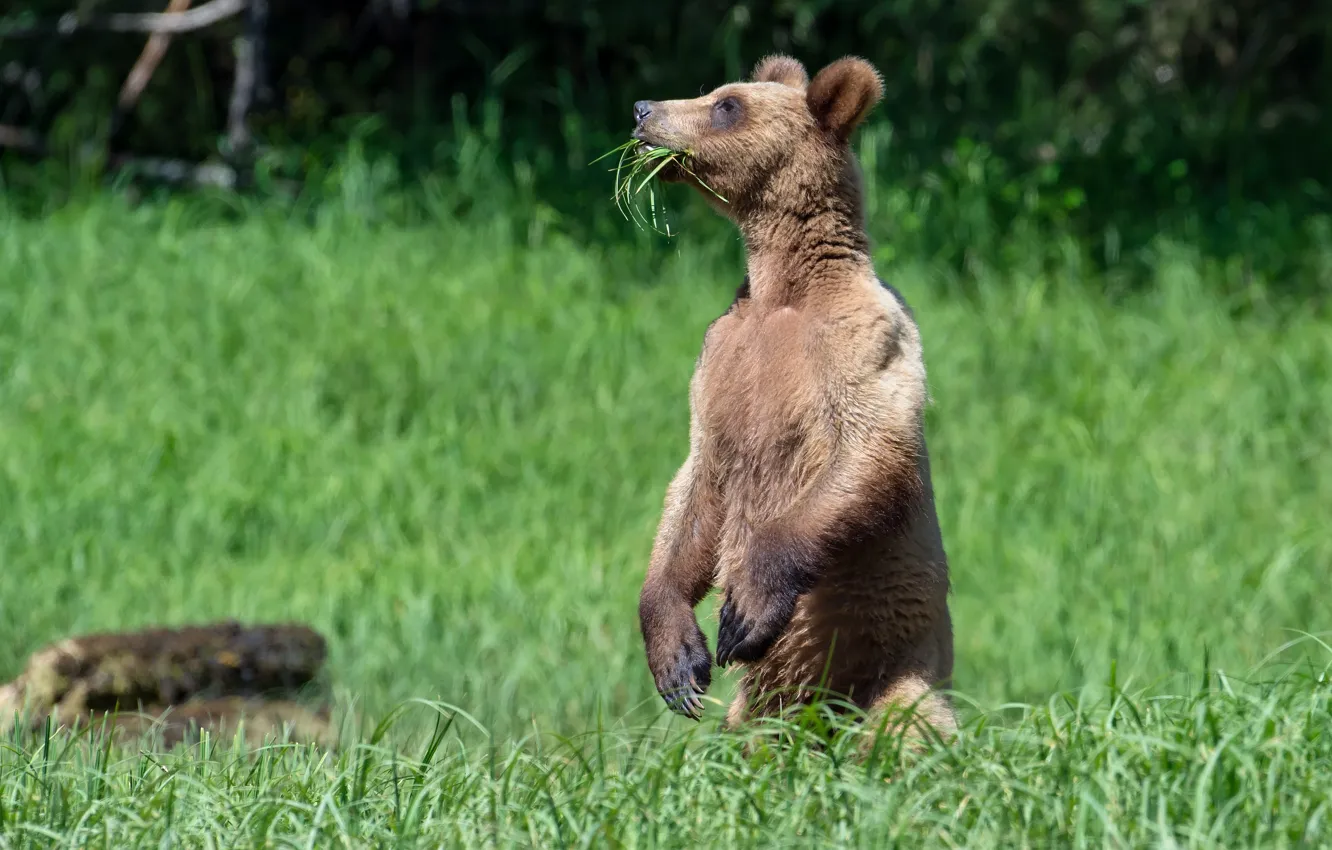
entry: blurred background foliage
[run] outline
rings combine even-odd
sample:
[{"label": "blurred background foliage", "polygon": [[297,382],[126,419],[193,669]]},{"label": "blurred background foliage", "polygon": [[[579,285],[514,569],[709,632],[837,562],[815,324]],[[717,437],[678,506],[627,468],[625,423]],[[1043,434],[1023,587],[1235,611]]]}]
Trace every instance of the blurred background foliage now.
[{"label": "blurred background foliage", "polygon": [[[866,56],[883,71],[887,97],[858,142],[863,163],[877,177],[871,203],[874,235],[889,253],[954,264],[1080,262],[1123,271],[1128,282],[1161,231],[1182,235],[1229,270],[1222,277],[1239,293],[1261,281],[1275,289],[1322,294],[1330,277],[1329,220],[1332,4],[1292,0],[780,0],[768,3],[691,0],[667,4],[564,0],[278,0],[271,4],[267,41],[268,86],[254,112],[253,126],[264,147],[262,171],[316,187],[345,179],[349,152],[375,186],[433,187],[431,197],[457,214],[497,199],[524,210],[537,230],[552,226],[586,239],[626,226],[607,214],[610,179],[588,162],[626,136],[635,99],[690,96],[743,75],[768,51],[790,51],[811,69],[848,52]],[[5,154],[6,190],[38,187],[47,200],[89,140],[103,139],[116,92],[143,45],[143,36],[85,32],[70,37],[0,38],[0,124],[39,131],[50,145],[44,159]],[[238,19],[177,39],[114,144],[135,154],[203,160],[215,154],[224,122]],[[0,28],[71,11],[162,11],[145,0],[11,0]]]}]

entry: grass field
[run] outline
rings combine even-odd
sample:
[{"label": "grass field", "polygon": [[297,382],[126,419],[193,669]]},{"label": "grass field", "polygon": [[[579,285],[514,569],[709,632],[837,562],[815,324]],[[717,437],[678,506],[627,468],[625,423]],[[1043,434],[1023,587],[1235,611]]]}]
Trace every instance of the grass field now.
[{"label": "grass field", "polygon": [[[331,639],[331,683],[363,742],[331,755],[289,748],[246,757],[220,742],[186,753],[143,755],[18,736],[0,746],[0,847],[533,845],[538,846],[1312,846],[1332,842],[1332,694],[1328,578],[1332,571],[1332,320],[1311,310],[1235,310],[1208,295],[1207,267],[1182,248],[1160,250],[1153,293],[1111,301],[1091,281],[992,273],[966,298],[930,269],[898,263],[880,269],[911,302],[923,331],[933,396],[928,436],[953,579],[959,700],[968,729],[956,747],[900,760],[890,746],[868,766],[810,746],[815,727],[783,727],[796,745],[752,757],[714,729],[732,685],[720,675],[703,725],[666,719],[643,662],[634,608],[665,486],[686,448],[688,379],[705,325],[728,304],[742,270],[686,236],[632,253],[523,233],[502,217],[379,228],[338,214],[300,225],[271,210],[224,222],[185,202],[134,210],[102,200],[37,221],[7,219],[0,231],[0,679],[15,675],[32,648],[74,632],[220,619],[308,621]],[[382,740],[368,730],[413,699]],[[699,608],[709,639],[715,634],[715,601]],[[433,722],[454,720],[431,746]]]}]

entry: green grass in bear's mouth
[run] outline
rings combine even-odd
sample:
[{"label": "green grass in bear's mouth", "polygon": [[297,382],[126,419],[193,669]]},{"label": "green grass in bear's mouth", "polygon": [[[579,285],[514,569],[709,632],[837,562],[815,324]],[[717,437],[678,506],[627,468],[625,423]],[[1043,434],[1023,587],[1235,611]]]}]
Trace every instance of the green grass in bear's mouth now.
[{"label": "green grass in bear's mouth", "polygon": [[[619,157],[615,169],[615,189],[613,197],[619,210],[627,219],[667,236],[671,235],[669,223],[665,221],[663,208],[661,217],[665,230],[658,228],[658,204],[654,180],[664,167],[675,162],[701,186],[724,202],[724,198],[698,177],[690,167],[690,156],[688,152],[676,151],[663,147],[647,145],[632,139],[597,158],[594,163],[618,153]],[[647,189],[648,201],[646,214],[634,201]]]}]

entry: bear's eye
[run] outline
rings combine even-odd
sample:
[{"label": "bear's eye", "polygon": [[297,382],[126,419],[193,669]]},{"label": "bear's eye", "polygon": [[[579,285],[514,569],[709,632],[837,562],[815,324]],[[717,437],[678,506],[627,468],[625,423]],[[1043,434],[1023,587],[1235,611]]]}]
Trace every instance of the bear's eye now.
[{"label": "bear's eye", "polygon": [[727,97],[715,102],[712,111],[712,126],[717,129],[725,129],[736,123],[741,113],[741,106],[739,100],[734,97]]}]

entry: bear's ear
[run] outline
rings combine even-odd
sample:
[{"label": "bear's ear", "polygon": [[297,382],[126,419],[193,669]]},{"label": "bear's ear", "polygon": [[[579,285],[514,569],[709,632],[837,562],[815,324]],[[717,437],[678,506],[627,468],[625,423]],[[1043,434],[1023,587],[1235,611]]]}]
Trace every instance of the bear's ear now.
[{"label": "bear's ear", "polygon": [[813,116],[821,127],[844,142],[883,96],[883,86],[879,73],[869,62],[858,57],[845,57],[828,65],[817,74],[807,89],[807,104]]},{"label": "bear's ear", "polygon": [[756,65],[752,75],[752,82],[773,82],[796,88],[804,88],[808,83],[807,72],[801,63],[792,57],[778,54],[774,54],[761,59]]}]

